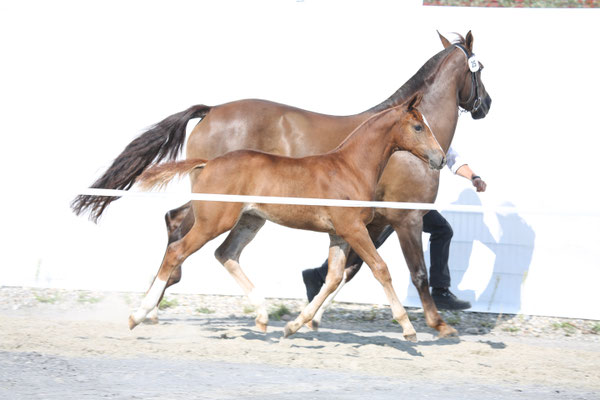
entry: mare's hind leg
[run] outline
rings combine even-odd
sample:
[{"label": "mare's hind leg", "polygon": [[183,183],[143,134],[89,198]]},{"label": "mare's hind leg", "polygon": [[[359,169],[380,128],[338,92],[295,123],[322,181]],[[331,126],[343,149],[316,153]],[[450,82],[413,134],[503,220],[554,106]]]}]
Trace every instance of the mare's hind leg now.
[{"label": "mare's hind leg", "polygon": [[242,270],[239,263],[239,259],[243,250],[252,240],[265,223],[264,219],[258,216],[250,214],[243,214],[224,242],[215,252],[215,256],[222,264],[239,285],[257,311],[257,316],[255,320],[256,325],[261,331],[266,332],[268,321],[268,314],[264,297],[257,291],[255,287]]},{"label": "mare's hind leg", "polygon": [[150,288],[144,297],[140,306],[129,318],[129,326],[131,330],[139,324],[158,303],[174,270],[184,262],[187,257],[197,251],[207,242],[233,227],[241,209],[241,205],[237,203],[225,203],[203,202],[194,206],[195,221],[193,226],[183,238],[172,243],[168,247],[158,272]]},{"label": "mare's hind leg", "polygon": [[428,276],[422,249],[422,218],[419,213],[411,221],[407,221],[403,224],[394,226],[408,267],[410,271],[412,282],[418,292],[422,304],[427,325],[435,329],[439,332],[439,337],[444,337],[457,335],[457,331],[452,327],[444,322],[438,311],[429,291]]},{"label": "mare's hind leg", "polygon": [[[183,238],[190,230],[194,223],[194,216],[191,207],[191,202],[189,202],[173,210],[171,210],[165,214],[165,221],[168,233],[168,245]],[[171,275],[161,296],[158,302],[159,305],[164,296],[166,288],[167,288],[177,283],[181,280],[182,272],[181,265],[178,265]],[[147,315],[147,323],[156,324],[159,322],[158,313],[158,305]]]},{"label": "mare's hind leg", "polygon": [[370,239],[365,225],[360,226],[349,227],[342,232],[338,230],[356,253],[364,260],[371,269],[375,277],[382,285],[391,307],[394,319],[401,325],[405,339],[412,341],[416,341],[416,332],[408,317],[407,313],[400,301],[392,285],[392,280],[387,266],[378,253],[373,243]]}]

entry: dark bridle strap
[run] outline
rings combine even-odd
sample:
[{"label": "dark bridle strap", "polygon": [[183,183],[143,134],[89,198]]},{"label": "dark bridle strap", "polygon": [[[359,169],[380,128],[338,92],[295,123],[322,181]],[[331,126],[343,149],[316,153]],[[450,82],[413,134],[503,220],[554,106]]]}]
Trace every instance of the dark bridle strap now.
[{"label": "dark bridle strap", "polygon": [[468,51],[463,45],[458,43],[454,43],[453,45],[458,48],[462,50],[467,58],[468,60],[473,54],[470,55]]},{"label": "dark bridle strap", "polygon": [[[473,100],[473,104],[471,108],[470,112],[474,112],[478,109],[481,104],[481,99],[479,94],[478,81],[476,73],[471,71],[471,78],[472,82],[471,91],[469,98],[464,104],[468,104]],[[463,45],[458,43],[454,43],[453,45],[463,51],[467,59],[467,64],[470,58],[475,55],[473,53],[469,54],[469,52]]]}]

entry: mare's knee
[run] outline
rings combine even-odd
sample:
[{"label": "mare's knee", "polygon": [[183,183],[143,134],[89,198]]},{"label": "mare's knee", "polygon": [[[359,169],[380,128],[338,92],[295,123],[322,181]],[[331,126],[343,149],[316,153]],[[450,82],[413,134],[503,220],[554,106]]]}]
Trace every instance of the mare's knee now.
[{"label": "mare's knee", "polygon": [[424,269],[420,269],[415,273],[411,274],[411,278],[413,285],[417,288],[424,288],[428,289],[429,286],[428,279],[427,271]]}]

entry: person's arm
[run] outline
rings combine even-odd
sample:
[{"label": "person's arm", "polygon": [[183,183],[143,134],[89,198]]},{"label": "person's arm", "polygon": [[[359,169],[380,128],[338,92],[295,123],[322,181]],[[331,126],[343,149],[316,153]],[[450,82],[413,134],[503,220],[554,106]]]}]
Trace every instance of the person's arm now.
[{"label": "person's arm", "polygon": [[487,186],[485,182],[477,175],[473,171],[461,156],[451,147],[450,147],[447,153],[447,165],[450,170],[455,174],[463,177],[470,180],[475,188],[477,192],[484,192]]},{"label": "person's arm", "polygon": [[464,164],[458,168],[455,173],[471,181],[477,192],[485,192],[487,185],[481,178],[481,177],[475,174],[468,164]]}]

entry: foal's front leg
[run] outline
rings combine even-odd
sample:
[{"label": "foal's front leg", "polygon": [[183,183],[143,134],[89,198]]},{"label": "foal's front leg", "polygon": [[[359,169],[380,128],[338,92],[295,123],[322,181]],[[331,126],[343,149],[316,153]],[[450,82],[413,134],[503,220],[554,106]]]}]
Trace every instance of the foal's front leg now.
[{"label": "foal's front leg", "polygon": [[[351,248],[348,256],[347,256],[343,280],[336,290],[330,295],[319,309],[311,321],[306,325],[313,330],[318,330],[323,315],[334,299],[344,286],[347,283],[353,278],[360,269],[363,263],[363,261]],[[388,228],[385,220],[374,220],[367,227],[371,239],[377,248],[382,245],[389,235],[387,231]]]},{"label": "foal's front leg", "polygon": [[[194,217],[190,201],[182,206],[166,213],[165,217],[165,221],[168,233],[168,245],[181,239],[187,234],[194,224]],[[157,304],[160,304],[166,289],[180,281],[182,276],[181,264],[173,270],[161,295]],[[158,324],[159,320],[158,313],[159,309],[158,305],[147,315],[147,321],[152,324]]]},{"label": "foal's front leg", "polygon": [[343,232],[338,231],[344,238],[352,248],[367,264],[371,269],[375,277],[382,285],[391,307],[394,319],[401,325],[405,339],[411,341],[417,341],[415,329],[409,319],[406,311],[400,301],[392,285],[392,280],[387,266],[378,253],[368,234],[367,229],[364,225],[351,227]]},{"label": "foal's front leg", "polygon": [[341,282],[344,274],[344,269],[347,255],[349,251],[349,247],[348,243],[338,236],[330,233],[330,244],[328,262],[328,270],[324,284],[320,291],[304,309],[296,319],[287,323],[284,330],[284,337],[287,337],[296,332],[304,324],[312,320],[315,314],[319,309],[330,294],[334,292]]}]

